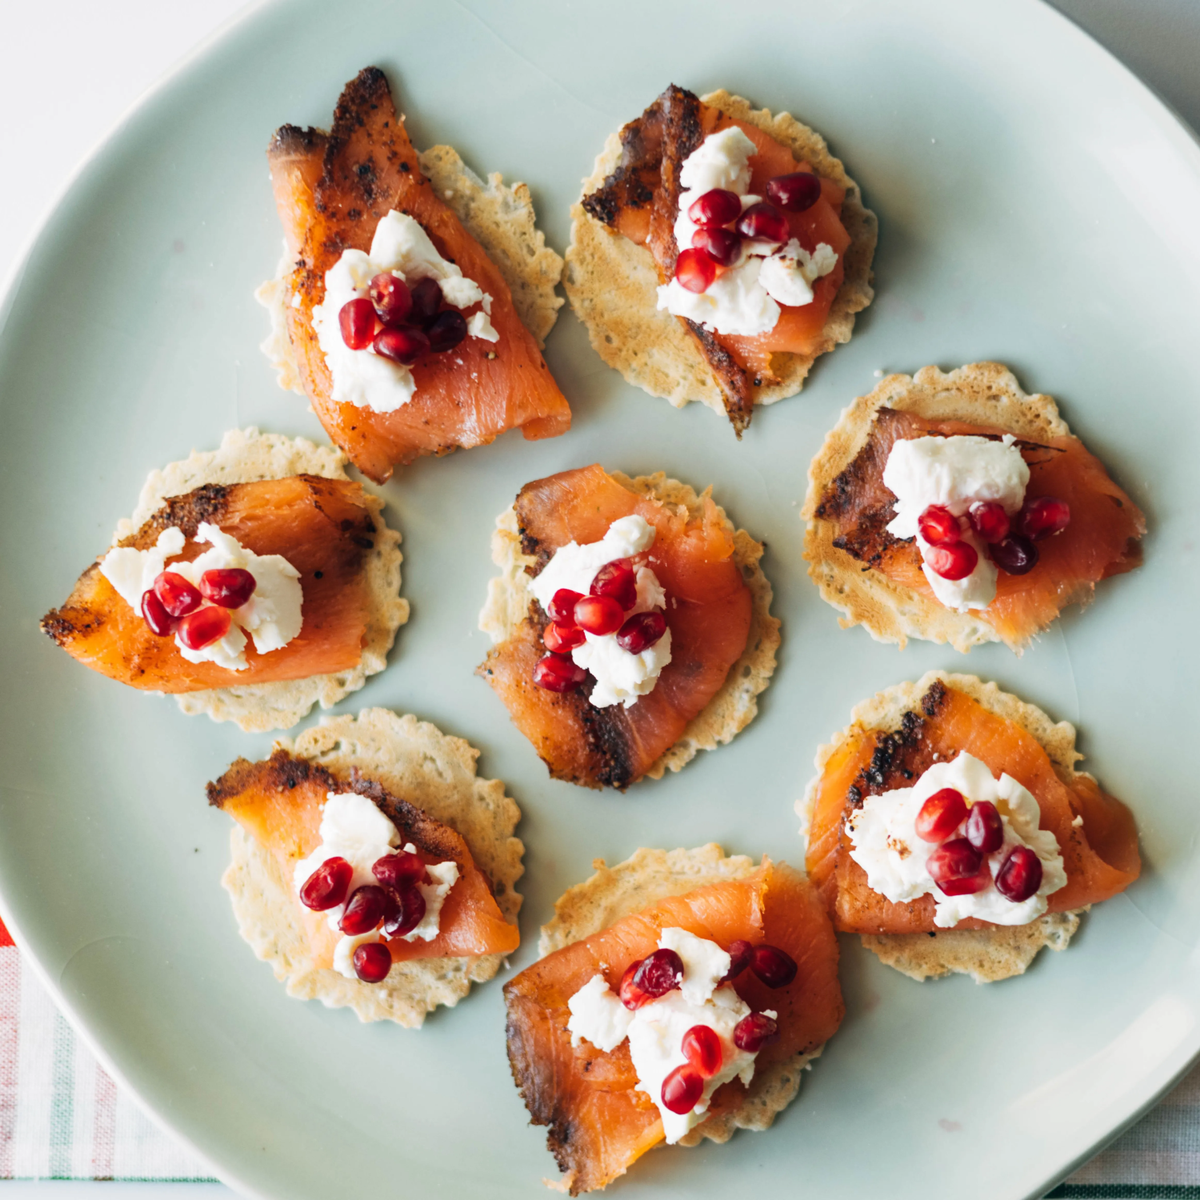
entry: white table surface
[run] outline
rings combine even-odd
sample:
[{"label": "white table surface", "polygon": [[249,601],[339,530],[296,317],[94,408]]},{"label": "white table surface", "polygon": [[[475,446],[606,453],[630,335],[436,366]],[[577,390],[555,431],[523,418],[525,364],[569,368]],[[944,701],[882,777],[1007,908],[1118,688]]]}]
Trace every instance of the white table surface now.
[{"label": "white table surface", "polygon": [[[147,88],[242,9],[241,0],[0,0],[0,148],[0,280],[7,280],[31,236],[84,157]],[[1200,0],[1054,0],[1055,6],[1099,40],[1160,94],[1194,128],[1200,128]],[[106,1200],[230,1200],[234,1194],[222,1185],[44,1181],[3,1181],[3,1200],[90,1200],[102,1188]]]}]

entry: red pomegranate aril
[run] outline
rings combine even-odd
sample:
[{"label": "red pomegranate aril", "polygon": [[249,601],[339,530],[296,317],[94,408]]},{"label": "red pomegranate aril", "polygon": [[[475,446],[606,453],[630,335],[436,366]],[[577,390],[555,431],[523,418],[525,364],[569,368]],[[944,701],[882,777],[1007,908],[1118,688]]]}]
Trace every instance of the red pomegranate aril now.
[{"label": "red pomegranate aril", "polygon": [[575,624],[587,632],[597,636],[601,636],[617,632],[624,622],[624,610],[618,601],[609,596],[591,595],[582,597],[576,602],[573,614]]},{"label": "red pomegranate aril", "polygon": [[423,881],[425,873],[425,863],[417,854],[405,851],[401,851],[380,857],[372,866],[372,873],[380,884],[388,888],[399,890],[406,886],[411,886]]},{"label": "red pomegranate aril", "polygon": [[201,591],[188,580],[176,572],[163,571],[156,578],[153,585],[153,590],[169,615],[176,618],[182,617],[198,609],[204,603]]},{"label": "red pomegranate aril", "polygon": [[923,556],[926,563],[934,572],[943,578],[953,581],[965,578],[973,572],[978,562],[978,551],[967,542],[958,542],[947,545],[933,545],[926,549]]},{"label": "red pomegranate aril", "polygon": [[586,680],[587,673],[567,656],[551,653],[542,657],[534,668],[533,679],[536,685],[548,690],[558,693],[568,692]]},{"label": "red pomegranate aril", "polygon": [[778,1022],[762,1013],[751,1013],[738,1022],[733,1031],[733,1042],[738,1049],[748,1053],[757,1053],[766,1044],[778,1035]]},{"label": "red pomegranate aril", "polygon": [[367,983],[378,983],[387,977],[392,965],[392,956],[387,947],[379,942],[370,942],[358,946],[353,953],[352,960],[355,973],[360,980]]},{"label": "red pomegranate aril", "polygon": [[986,543],[997,543],[1002,541],[1009,535],[1011,523],[1009,516],[1001,504],[995,502],[975,502],[969,508],[967,518],[972,528]]},{"label": "red pomegranate aril", "polygon": [[1030,539],[1039,540],[1052,536],[1067,528],[1070,522],[1070,508],[1066,502],[1052,497],[1040,497],[1027,502],[1022,508],[1018,516],[1019,531]]},{"label": "red pomegranate aril", "polygon": [[693,247],[681,250],[676,261],[675,280],[685,289],[695,293],[703,293],[715,281],[717,273],[717,263],[706,251]]},{"label": "red pomegranate aril", "polygon": [[151,589],[143,593],[141,600],[141,612],[144,620],[153,634],[162,637],[169,636],[173,630],[173,620],[155,591]]},{"label": "red pomegranate aril", "polygon": [[664,636],[667,627],[664,614],[658,611],[650,611],[636,614],[624,622],[617,633],[617,643],[623,649],[632,654],[640,654],[654,645]]},{"label": "red pomegranate aril", "polygon": [[987,877],[980,882],[983,857],[964,836],[946,842],[931,854],[925,866],[934,882],[944,894],[951,895],[969,894],[981,890],[988,882]]},{"label": "red pomegranate aril", "polygon": [[634,1009],[669,992],[679,986],[683,973],[683,963],[676,951],[660,948],[628,968],[621,981],[620,998],[627,1008]]},{"label": "red pomegranate aril", "polygon": [[384,915],[385,905],[385,894],[380,886],[367,884],[359,887],[350,895],[338,926],[342,933],[352,936],[369,932],[377,926]]},{"label": "red pomegranate aril", "polygon": [[730,267],[736,264],[741,255],[743,239],[742,235],[735,230],[726,229],[720,226],[702,226],[693,235],[692,246],[705,253],[721,266]]},{"label": "red pomegranate aril", "polygon": [[582,598],[582,593],[564,588],[556,590],[551,600],[547,611],[552,621],[569,625],[575,623],[573,614],[575,603]]},{"label": "red pomegranate aril", "polygon": [[820,197],[822,188],[819,177],[809,172],[796,172],[775,177],[766,183],[765,192],[767,198],[784,211],[795,212],[807,211]]},{"label": "red pomegranate aril", "polygon": [[704,1082],[697,1070],[690,1063],[678,1066],[667,1075],[662,1085],[661,1094],[663,1104],[669,1111],[681,1115],[689,1114],[702,1097],[704,1086]]},{"label": "red pomegranate aril", "polygon": [[783,243],[789,240],[791,233],[785,216],[775,205],[767,202],[760,202],[752,205],[743,212],[737,224],[737,230],[747,238]]},{"label": "red pomegranate aril", "polygon": [[1003,821],[995,804],[985,801],[977,801],[971,806],[965,829],[965,836],[974,848],[984,855],[991,854],[1000,848],[1004,839]]},{"label": "red pomegranate aril", "polygon": [[627,1009],[636,1010],[653,998],[635,983],[635,978],[643,960],[636,960],[628,966],[623,974],[618,990],[618,996]]},{"label": "red pomegranate aril", "polygon": [[750,965],[753,952],[753,945],[746,940],[736,939],[728,946],[728,951],[731,961],[729,970],[719,982],[724,983],[728,982],[740,975]]},{"label": "red pomegranate aril", "polygon": [[376,316],[375,308],[371,301],[365,298],[359,298],[346,303],[339,311],[339,325],[343,340],[348,347],[355,350],[365,350],[370,346],[375,334]]},{"label": "red pomegranate aril", "polygon": [[406,366],[411,366],[431,349],[429,340],[424,331],[414,326],[405,326],[400,328],[385,327],[374,339],[373,346],[376,354]]},{"label": "red pomegranate aril", "polygon": [[420,923],[425,915],[427,906],[424,896],[415,884],[410,884],[390,892],[382,931],[387,938],[400,938],[412,932]]},{"label": "red pomegranate aril", "polygon": [[427,331],[431,350],[435,352],[445,352],[459,345],[467,337],[467,321],[461,312],[452,308],[440,312],[428,326]]},{"label": "red pomegranate aril", "polygon": [[316,911],[325,911],[342,903],[345,899],[353,874],[353,866],[344,858],[335,856],[325,860],[309,877],[299,891],[301,902],[310,909]]},{"label": "red pomegranate aril", "polygon": [[1014,848],[1000,868],[995,879],[997,890],[1009,900],[1018,903],[1025,901],[1036,894],[1042,883],[1043,875],[1043,867],[1040,859],[1029,847],[1019,846]]},{"label": "red pomegranate aril", "polygon": [[943,506],[930,505],[923,511],[918,519],[918,529],[923,539],[931,545],[947,545],[961,541],[961,532],[958,518]]},{"label": "red pomegranate aril", "polygon": [[432,322],[439,312],[442,302],[441,288],[435,279],[427,277],[418,281],[411,289],[412,307],[410,318],[413,323],[424,326]]},{"label": "red pomegranate aril", "polygon": [[368,289],[371,302],[375,313],[383,324],[390,327],[398,327],[406,322],[412,309],[412,297],[407,283],[389,272],[378,274],[372,278]]},{"label": "red pomegranate aril", "polygon": [[915,830],[918,836],[927,842],[940,843],[948,840],[968,814],[968,807],[962,794],[956,789],[948,787],[935,792],[924,802],[915,820]]},{"label": "red pomegranate aril", "polygon": [[739,217],[742,211],[741,198],[737,193],[723,189],[712,189],[702,195],[690,204],[688,211],[688,218],[697,225],[707,225],[724,226]]},{"label": "red pomegranate aril", "polygon": [[754,947],[751,954],[750,967],[754,974],[768,987],[775,989],[785,987],[793,981],[797,972],[797,965],[794,959],[784,951],[776,947],[763,944]]},{"label": "red pomegranate aril", "polygon": [[1007,538],[988,547],[989,556],[997,567],[1009,574],[1018,575],[1026,574],[1035,567],[1040,557],[1038,549],[1030,539],[1020,534],[1010,534]]},{"label": "red pomegranate aril", "polygon": [[719,1071],[723,1062],[723,1049],[719,1035],[708,1025],[696,1025],[687,1030],[683,1036],[681,1048],[688,1061],[703,1079],[709,1079]]},{"label": "red pomegranate aril", "polygon": [[214,604],[224,608],[233,609],[239,608],[248,601],[256,588],[256,580],[251,572],[242,568],[226,568],[224,569],[211,569],[203,573],[200,580],[200,590],[207,599]]},{"label": "red pomegranate aril", "polygon": [[628,559],[619,559],[611,562],[599,569],[590,586],[590,594],[594,596],[607,596],[619,603],[623,611],[633,608],[637,599],[636,575]]},{"label": "red pomegranate aril", "polygon": [[545,629],[543,635],[543,642],[547,649],[553,653],[562,654],[567,654],[575,648],[583,644],[585,637],[584,631],[577,626],[564,624],[559,622],[552,622]]},{"label": "red pomegranate aril", "polygon": [[229,610],[218,606],[208,606],[188,614],[179,621],[177,632],[180,642],[190,650],[197,651],[224,637],[229,631],[232,623]]}]

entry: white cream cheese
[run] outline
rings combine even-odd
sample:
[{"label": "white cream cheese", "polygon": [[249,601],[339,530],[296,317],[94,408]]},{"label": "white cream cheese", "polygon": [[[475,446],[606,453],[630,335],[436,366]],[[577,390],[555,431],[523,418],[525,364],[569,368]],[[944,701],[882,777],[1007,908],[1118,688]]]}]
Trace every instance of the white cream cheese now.
[{"label": "white cream cheese", "polygon": [[[997,781],[985,763],[963,751],[953,761],[934,763],[912,786],[870,796],[846,819],[845,827],[852,844],[849,856],[865,870],[869,887],[893,903],[903,903],[930,893],[936,900],[934,923],[941,928],[948,928],[969,917],[1004,926],[1026,925],[1048,910],[1046,897],[1066,885],[1067,879],[1057,839],[1053,833],[1039,828],[1040,808],[1035,797],[1011,776],[1003,773]],[[1004,830],[1004,843],[986,858],[993,881],[1014,847],[1027,846],[1042,860],[1043,880],[1037,893],[1023,902],[1012,902],[992,884],[976,894],[949,897],[936,886],[926,864],[939,845],[918,837],[914,821],[926,799],[946,786],[958,790],[969,804],[990,800],[1000,812]]]},{"label": "white cream cheese", "polygon": [[[637,655],[620,648],[615,634],[599,635],[585,633],[585,641],[572,651],[573,662],[590,673],[597,680],[589,701],[595,707],[606,707],[619,702],[628,708],[653,689],[661,672],[671,662],[671,634],[668,628],[657,642]],[[651,548],[657,530],[636,513],[613,522],[602,540],[582,546],[573,541],[560,548],[530,585],[534,596],[546,611],[555,593],[563,588],[587,595],[597,571],[616,559],[631,558]],[[667,597],[653,570],[643,565],[636,572],[637,600],[629,615],[664,608]]]},{"label": "white cream cheese", "polygon": [[[182,657],[193,663],[209,661],[229,670],[244,670],[249,666],[245,657],[246,634],[251,635],[257,653],[264,654],[283,648],[301,631],[303,594],[299,573],[282,555],[258,555],[211,523],[201,522],[194,540],[213,546],[193,560],[170,562],[168,568],[199,588],[200,577],[208,570],[238,568],[248,570],[256,580],[255,591],[245,605],[230,611],[231,627],[224,637],[198,650],[187,649],[176,635],[175,643]],[[142,597],[171,559],[182,551],[186,540],[181,530],[174,526],[163,531],[152,549],[113,548],[100,563],[100,570],[121,596],[140,615]]]},{"label": "white cream cheese", "polygon": [[[884,485],[896,495],[896,515],[886,528],[895,538],[915,538],[925,560],[929,545],[919,533],[918,519],[929,505],[942,506],[961,518],[975,502],[999,502],[1010,516],[1021,509],[1030,472],[1011,434],[997,440],[968,434],[946,437],[929,436],[899,440],[893,445],[882,475]],[[979,559],[973,572],[961,580],[948,580],[935,573],[924,560],[922,569],[939,603],[960,612],[986,608],[996,596],[997,569],[987,554],[984,542],[967,527],[961,537],[976,550]]]},{"label": "white cream cheese", "polygon": [[410,401],[416,386],[410,368],[374,353],[374,349],[355,350],[346,345],[341,332],[339,315],[344,304],[367,295],[370,282],[375,275],[389,272],[411,285],[424,278],[436,279],[446,303],[462,310],[481,303],[483,309],[467,318],[468,334],[492,342],[499,340],[489,318],[492,298],[454,264],[441,256],[420,224],[413,218],[393,210],[378,222],[369,253],[348,248],[326,274],[324,303],[313,308],[312,322],[332,377],[334,402],[353,404],[380,412],[392,412]]}]

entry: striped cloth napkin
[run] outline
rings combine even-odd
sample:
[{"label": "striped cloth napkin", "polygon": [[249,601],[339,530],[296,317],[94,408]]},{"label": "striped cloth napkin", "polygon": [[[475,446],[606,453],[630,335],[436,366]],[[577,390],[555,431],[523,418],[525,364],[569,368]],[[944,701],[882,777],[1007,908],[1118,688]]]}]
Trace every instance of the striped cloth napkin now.
[{"label": "striped cloth napkin", "polygon": [[[54,1005],[32,970],[24,967],[6,929],[0,923],[0,1179],[80,1179],[146,1181],[212,1181],[208,1170],[153,1124],[103,1070]],[[1199,1066],[1144,1119],[1047,1196],[1075,1200],[1200,1200],[1200,1070]]]}]

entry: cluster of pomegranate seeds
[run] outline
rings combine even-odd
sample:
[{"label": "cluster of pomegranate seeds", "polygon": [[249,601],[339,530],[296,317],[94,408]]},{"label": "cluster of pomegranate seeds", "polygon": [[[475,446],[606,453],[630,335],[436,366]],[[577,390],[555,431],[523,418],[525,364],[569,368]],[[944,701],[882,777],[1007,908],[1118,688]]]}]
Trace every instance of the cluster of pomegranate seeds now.
[{"label": "cluster of pomegranate seeds", "polygon": [[383,272],[372,277],[367,296],[348,301],[339,312],[339,324],[344,343],[353,350],[373,349],[378,355],[410,367],[428,352],[441,353],[457,347],[467,337],[467,320],[458,309],[442,306],[442,293],[437,281],[431,278],[421,279],[411,287],[390,272]]},{"label": "cluster of pomegranate seeds", "polygon": [[756,1053],[768,1042],[774,1039],[778,1032],[777,1022],[763,1013],[751,1013],[738,1022],[733,1031],[733,1041],[737,1048],[748,1053]]},{"label": "cluster of pomegranate seeds", "polygon": [[643,959],[631,963],[624,973],[617,993],[627,1009],[635,1010],[680,986],[684,970],[682,959],[673,949],[658,949]]},{"label": "cluster of pomegranate seeds", "polygon": [[[201,577],[199,589],[177,572],[163,570],[141,598],[141,613],[147,625],[156,636],[165,637],[177,633],[180,641],[188,649],[197,651],[219,640],[228,633],[232,623],[228,610],[239,608],[248,601],[257,586],[253,573],[241,568],[207,570]],[[203,607],[205,600],[210,601],[212,607]]]}]

